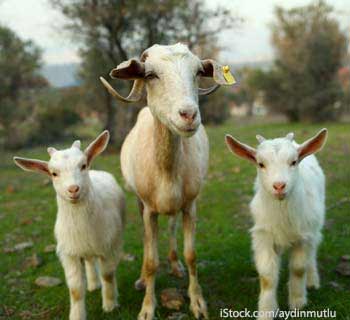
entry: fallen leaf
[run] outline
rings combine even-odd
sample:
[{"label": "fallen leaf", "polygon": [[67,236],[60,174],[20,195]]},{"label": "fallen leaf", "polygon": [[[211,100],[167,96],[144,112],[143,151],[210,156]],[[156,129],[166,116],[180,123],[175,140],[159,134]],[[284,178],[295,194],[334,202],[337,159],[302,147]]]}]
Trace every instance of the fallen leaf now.
[{"label": "fallen leaf", "polygon": [[35,253],[32,256],[28,257],[25,259],[23,267],[26,269],[29,268],[36,268],[42,265],[43,264],[43,260],[42,257],[41,257]]},{"label": "fallen leaf", "polygon": [[48,253],[55,252],[56,248],[56,244],[52,244],[45,246],[44,251],[46,253]]},{"label": "fallen leaf", "polygon": [[350,261],[346,260],[341,260],[339,264],[337,265],[336,270],[337,273],[344,276],[350,276]]},{"label": "fallen leaf", "polygon": [[232,171],[237,174],[241,172],[241,168],[238,166],[237,166],[233,168]]},{"label": "fallen leaf", "polygon": [[180,291],[175,288],[166,288],[168,289],[164,289],[161,293],[161,300],[162,306],[166,308],[175,310],[179,310],[184,303],[184,298]]},{"label": "fallen leaf", "polygon": [[33,223],[33,219],[29,218],[25,218],[25,219],[20,220],[20,225],[29,225]]},{"label": "fallen leaf", "polygon": [[40,276],[42,277],[38,277],[35,281],[35,284],[40,287],[53,287],[61,284],[63,282],[59,279],[54,277],[44,276]]},{"label": "fallen leaf", "polygon": [[15,189],[13,185],[8,185],[6,189],[6,193],[14,193],[15,191]]}]

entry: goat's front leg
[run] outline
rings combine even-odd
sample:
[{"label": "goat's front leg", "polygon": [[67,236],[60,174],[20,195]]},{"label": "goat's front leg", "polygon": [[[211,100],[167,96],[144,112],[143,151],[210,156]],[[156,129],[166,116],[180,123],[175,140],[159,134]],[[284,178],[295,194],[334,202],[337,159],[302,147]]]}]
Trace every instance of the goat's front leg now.
[{"label": "goat's front leg", "polygon": [[303,242],[301,243],[295,244],[291,250],[290,263],[289,295],[289,303],[290,309],[301,309],[306,305],[307,301],[306,278],[307,274],[306,273],[308,269],[310,263],[311,255],[313,248],[312,244]]},{"label": "goat's front leg", "polygon": [[144,257],[142,275],[144,282],[146,286],[146,290],[141,310],[138,316],[138,320],[152,320],[154,316],[154,312],[156,304],[155,291],[155,276],[159,265],[158,248],[157,244],[158,238],[158,215],[145,206],[143,215],[144,227]]},{"label": "goat's front leg", "polygon": [[276,294],[278,283],[280,262],[280,258],[274,247],[273,241],[271,236],[268,232],[262,231],[253,231],[252,234],[254,257],[257,270],[259,274],[260,284],[260,291],[258,309],[262,312],[258,319],[274,319],[270,311],[277,311],[278,305]]},{"label": "goat's front leg", "polygon": [[184,268],[181,262],[178,258],[177,249],[177,240],[176,236],[177,226],[177,216],[176,214],[174,215],[169,217],[168,227],[169,231],[169,242],[170,246],[169,249],[168,258],[170,265],[171,270],[170,273],[175,276],[179,278],[183,278],[184,276]]},{"label": "goat's front leg", "polygon": [[101,286],[100,280],[96,269],[96,259],[94,258],[86,258],[85,261],[85,266],[87,282],[87,287],[88,291],[93,291],[100,288]]},{"label": "goat's front leg", "polygon": [[70,297],[70,309],[69,320],[86,320],[85,297],[85,285],[82,262],[80,258],[75,256],[61,255],[60,258],[62,265],[64,269],[66,280],[69,289]]},{"label": "goat's front leg", "polygon": [[196,263],[195,242],[196,216],[196,206],[194,201],[189,207],[183,210],[183,219],[184,241],[184,253],[186,264],[188,268],[189,274],[189,283],[188,294],[190,298],[190,303],[191,309],[196,319],[198,319],[203,316],[206,320],[208,317],[207,306],[202,294],[202,290],[199,284],[198,279]]},{"label": "goat's front leg", "polygon": [[106,312],[110,312],[114,310],[118,305],[117,299],[118,295],[117,286],[115,275],[116,268],[119,261],[119,256],[116,258],[114,254],[107,257],[101,257],[99,260],[100,269],[102,284],[102,294],[103,310]]}]

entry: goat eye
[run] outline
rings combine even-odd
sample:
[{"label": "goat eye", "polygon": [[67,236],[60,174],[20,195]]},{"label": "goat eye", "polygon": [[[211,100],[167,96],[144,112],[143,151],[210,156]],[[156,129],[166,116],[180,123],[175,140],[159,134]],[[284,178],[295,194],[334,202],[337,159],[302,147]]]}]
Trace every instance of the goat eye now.
[{"label": "goat eye", "polygon": [[297,162],[295,159],[291,164],[291,166],[296,166]]},{"label": "goat eye", "polygon": [[200,69],[198,70],[196,75],[198,76],[202,76],[204,74],[204,70]]},{"label": "goat eye", "polygon": [[259,167],[261,168],[265,168],[265,165],[264,164],[260,162],[259,164],[258,162]]},{"label": "goat eye", "polygon": [[52,172],[52,176],[57,177],[59,175],[55,172]]},{"label": "goat eye", "polygon": [[151,80],[157,78],[159,78],[156,73],[152,72],[150,72],[146,74],[145,77],[146,80]]},{"label": "goat eye", "polygon": [[83,164],[81,167],[81,170],[85,170],[87,166],[85,165],[87,164]]}]

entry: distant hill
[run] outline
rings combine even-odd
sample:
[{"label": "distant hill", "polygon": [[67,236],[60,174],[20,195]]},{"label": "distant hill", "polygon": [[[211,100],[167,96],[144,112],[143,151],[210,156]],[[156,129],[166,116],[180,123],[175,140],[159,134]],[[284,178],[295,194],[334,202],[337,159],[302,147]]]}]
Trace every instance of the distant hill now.
[{"label": "distant hill", "polygon": [[44,65],[41,71],[41,73],[49,82],[53,87],[61,87],[59,88],[65,87],[78,86],[80,83],[77,74],[79,67],[79,63],[71,63],[67,64]]}]

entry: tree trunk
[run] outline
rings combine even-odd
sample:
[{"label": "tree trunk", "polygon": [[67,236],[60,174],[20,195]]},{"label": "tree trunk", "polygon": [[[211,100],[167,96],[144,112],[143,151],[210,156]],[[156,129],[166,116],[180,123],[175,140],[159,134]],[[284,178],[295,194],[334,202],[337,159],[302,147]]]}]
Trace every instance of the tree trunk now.
[{"label": "tree trunk", "polygon": [[114,146],[116,142],[116,138],[115,134],[116,130],[116,108],[113,104],[113,100],[110,94],[106,91],[105,97],[106,115],[104,129],[109,131],[110,133],[110,145]]}]

